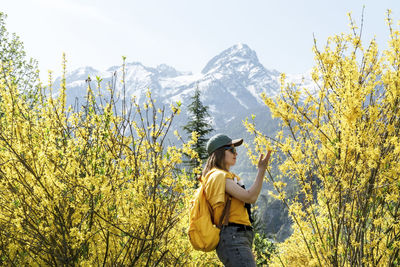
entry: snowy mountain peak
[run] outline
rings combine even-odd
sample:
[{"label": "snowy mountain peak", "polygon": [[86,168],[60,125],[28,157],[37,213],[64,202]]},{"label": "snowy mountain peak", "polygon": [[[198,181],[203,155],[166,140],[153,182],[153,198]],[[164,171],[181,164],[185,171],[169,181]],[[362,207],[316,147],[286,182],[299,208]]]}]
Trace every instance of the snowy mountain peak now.
[{"label": "snowy mountain peak", "polygon": [[244,59],[249,59],[253,61],[258,63],[258,59],[255,51],[251,49],[250,48],[249,46],[245,44],[239,43],[229,48],[222,52],[222,53],[226,52],[231,57],[240,57]]},{"label": "snowy mountain peak", "polygon": [[211,71],[219,70],[222,68],[234,68],[245,64],[248,65],[255,65],[255,66],[260,64],[257,56],[255,51],[251,50],[248,45],[240,43],[233,46],[223,51],[218,55],[211,59],[206,66],[202,71],[203,74],[209,73]]},{"label": "snowy mountain peak", "polygon": [[[94,77],[98,76],[102,78],[102,89],[106,89],[108,84],[114,84],[116,93],[121,93],[124,88],[128,97],[136,96],[137,102],[142,103],[146,98],[146,91],[149,89],[157,103],[168,106],[179,100],[185,108],[191,100],[195,87],[201,90],[203,103],[208,106],[215,126],[222,127],[234,119],[239,122],[250,114],[257,114],[266,108],[260,96],[262,92],[272,97],[280,93],[279,76],[280,72],[266,69],[259,61],[255,52],[245,44],[236,44],[220,53],[210,60],[202,72],[196,74],[181,72],[166,64],[162,64],[155,67],[146,66],[139,62],[126,63],[124,73],[121,66],[113,66],[104,71],[98,71],[91,67],[80,68],[73,71],[66,77],[67,87],[67,105],[74,105],[85,101],[87,85],[86,80],[88,76]],[[308,87],[311,82],[306,73],[305,79],[297,75],[288,75],[288,80]],[[59,88],[60,78],[55,81],[55,88]],[[125,83],[123,88],[121,84],[123,78]],[[104,96],[107,96],[107,91],[103,90]]]}]

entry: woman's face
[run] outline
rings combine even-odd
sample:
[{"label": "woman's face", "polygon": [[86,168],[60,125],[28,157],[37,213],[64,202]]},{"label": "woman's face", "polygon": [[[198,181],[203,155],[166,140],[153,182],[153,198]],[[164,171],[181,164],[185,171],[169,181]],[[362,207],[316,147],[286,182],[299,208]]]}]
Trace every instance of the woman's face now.
[{"label": "woman's face", "polygon": [[226,147],[225,150],[225,165],[228,170],[231,166],[234,166],[236,162],[236,158],[237,154],[236,149],[232,144],[230,147]]}]

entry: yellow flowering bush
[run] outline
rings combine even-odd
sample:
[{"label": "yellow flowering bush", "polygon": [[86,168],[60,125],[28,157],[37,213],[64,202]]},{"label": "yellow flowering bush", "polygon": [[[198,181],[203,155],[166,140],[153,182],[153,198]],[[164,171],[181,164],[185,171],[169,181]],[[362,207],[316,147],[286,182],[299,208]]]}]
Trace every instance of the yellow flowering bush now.
[{"label": "yellow flowering bush", "polygon": [[[389,11],[388,18],[390,37],[388,49],[380,53],[374,39],[367,46],[363,46],[360,33],[350,17],[352,31],[348,34],[341,34],[329,38],[324,50],[314,47],[316,64],[312,73],[312,77],[318,89],[316,93],[309,88],[300,88],[292,84],[286,84],[282,75],[282,94],[275,99],[263,95],[264,102],[269,108],[273,116],[280,119],[282,130],[274,137],[264,136],[253,122],[245,121],[247,129],[255,135],[255,152],[271,149],[276,152],[273,160],[279,167],[279,176],[270,173],[269,177],[276,190],[275,196],[283,201],[287,206],[293,222],[293,235],[281,244],[273,265],[282,266],[394,266],[400,264],[399,250],[400,246],[400,200],[400,165],[399,161],[400,151],[399,133],[400,127],[400,32],[393,28]],[[299,193],[293,198],[286,195],[287,179],[294,180]],[[254,151],[250,151],[250,157],[254,157]]]},{"label": "yellow flowering bush", "polygon": [[88,78],[86,103],[78,110],[66,106],[66,83],[63,77],[58,97],[54,98],[51,90],[41,89],[28,103],[14,84],[6,84],[2,77],[0,83],[0,264],[14,266],[57,266],[62,265],[105,266],[186,266],[204,260],[216,263],[214,254],[204,255],[192,250],[186,234],[189,201],[193,191],[193,181],[187,178],[185,170],[181,168],[183,154],[196,157],[196,153],[190,149],[197,136],[181,147],[170,145],[167,135],[175,116],[179,113],[179,107],[173,106],[170,112],[162,108],[157,108],[149,91],[146,103],[141,106],[134,101],[125,101],[119,106],[114,88],[109,88],[110,96],[106,98],[94,92]]}]

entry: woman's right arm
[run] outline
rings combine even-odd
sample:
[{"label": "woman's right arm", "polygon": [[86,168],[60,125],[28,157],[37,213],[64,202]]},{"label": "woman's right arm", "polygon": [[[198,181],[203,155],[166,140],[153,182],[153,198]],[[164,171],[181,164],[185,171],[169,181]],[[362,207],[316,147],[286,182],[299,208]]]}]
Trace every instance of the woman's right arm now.
[{"label": "woman's right arm", "polygon": [[255,203],[258,198],[260,192],[262,187],[263,177],[264,179],[266,169],[267,169],[271,151],[269,151],[265,157],[261,154],[259,159],[258,166],[258,172],[255,180],[252,186],[248,189],[244,189],[231,179],[226,179],[225,191],[230,195],[235,198],[240,200],[246,203],[251,203],[249,204]]}]

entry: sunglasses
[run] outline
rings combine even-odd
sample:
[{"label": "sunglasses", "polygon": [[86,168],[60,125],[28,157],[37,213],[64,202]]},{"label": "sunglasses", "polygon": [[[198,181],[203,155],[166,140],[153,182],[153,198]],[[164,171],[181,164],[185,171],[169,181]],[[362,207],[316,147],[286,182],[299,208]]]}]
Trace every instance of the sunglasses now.
[{"label": "sunglasses", "polygon": [[235,147],[228,146],[224,146],[226,147],[222,147],[226,150],[228,150],[233,154],[237,154],[237,151]]}]

